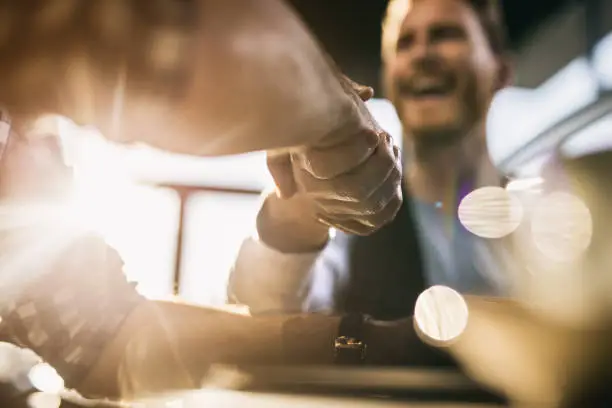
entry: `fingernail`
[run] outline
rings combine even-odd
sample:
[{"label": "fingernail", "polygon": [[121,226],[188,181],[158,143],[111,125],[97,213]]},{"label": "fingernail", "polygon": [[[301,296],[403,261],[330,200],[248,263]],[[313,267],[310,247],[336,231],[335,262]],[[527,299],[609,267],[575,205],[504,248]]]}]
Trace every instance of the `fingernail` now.
[{"label": "fingernail", "polygon": [[392,146],[394,158],[397,160],[398,160],[400,155],[400,151],[398,147],[394,145]]},{"label": "fingernail", "polygon": [[371,132],[370,130],[368,140],[368,145],[372,147],[377,147],[379,144],[381,140],[381,135],[377,132]]},{"label": "fingernail", "polygon": [[386,132],[384,133],[385,135],[385,139],[388,144],[394,145],[392,136],[388,133]]}]

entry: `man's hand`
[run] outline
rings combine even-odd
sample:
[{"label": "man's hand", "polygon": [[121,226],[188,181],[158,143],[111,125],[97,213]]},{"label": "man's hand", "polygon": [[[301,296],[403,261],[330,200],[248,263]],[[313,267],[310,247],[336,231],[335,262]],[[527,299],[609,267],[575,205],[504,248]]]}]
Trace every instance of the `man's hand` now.
[{"label": "man's hand", "polygon": [[[400,153],[389,135],[378,127],[362,102],[372,97],[372,89],[357,84],[345,78],[343,83],[345,91],[352,94],[364,120],[362,125],[338,130],[313,145],[281,153],[269,152],[268,157],[268,166],[276,183],[278,195],[283,200],[267,197],[283,216],[275,217],[278,224],[281,217],[289,224],[295,224],[297,219],[302,226],[317,224],[321,226],[333,227],[346,232],[361,235],[370,234],[389,222],[394,218],[402,203]],[[312,234],[320,239],[323,234]],[[318,231],[327,230],[320,226]]]}]

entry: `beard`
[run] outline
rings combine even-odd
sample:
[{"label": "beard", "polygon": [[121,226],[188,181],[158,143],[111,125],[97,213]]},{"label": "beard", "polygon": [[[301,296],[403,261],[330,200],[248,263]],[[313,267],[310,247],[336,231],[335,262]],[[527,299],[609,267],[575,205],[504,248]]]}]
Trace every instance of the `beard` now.
[{"label": "beard", "polygon": [[454,145],[473,132],[484,120],[488,107],[488,99],[484,95],[483,88],[479,82],[476,73],[465,74],[460,80],[454,75],[447,73],[449,81],[453,81],[454,87],[453,92],[447,96],[448,100],[441,102],[441,111],[432,113],[430,117],[424,117],[428,113],[418,111],[416,107],[412,108],[409,104],[414,103],[414,84],[418,78],[418,74],[408,79],[398,78],[391,84],[389,96],[396,110],[404,131],[405,135],[412,144],[417,144],[429,149],[436,149]]}]

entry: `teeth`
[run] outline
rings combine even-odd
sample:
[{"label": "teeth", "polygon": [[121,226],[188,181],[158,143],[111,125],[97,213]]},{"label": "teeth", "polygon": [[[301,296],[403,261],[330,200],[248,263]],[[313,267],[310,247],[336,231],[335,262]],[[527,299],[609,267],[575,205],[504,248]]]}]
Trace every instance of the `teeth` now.
[{"label": "teeth", "polygon": [[423,88],[415,90],[417,95],[418,94],[424,94],[437,93],[442,94],[440,93],[444,93],[448,90],[444,87],[429,87],[427,88]]},{"label": "teeth", "polygon": [[445,81],[438,79],[423,79],[421,80],[416,82],[414,85],[419,88],[436,87],[444,86],[445,85]]},{"label": "teeth", "polygon": [[418,87],[417,92],[425,92],[440,91],[444,91],[445,89],[445,87],[441,86],[431,86],[427,87],[419,88]]},{"label": "teeth", "polygon": [[418,94],[425,93],[433,93],[431,92],[440,93],[445,92],[449,90],[449,83],[441,78],[436,78],[432,77],[428,78],[427,77],[423,77],[413,83],[413,91]]},{"label": "teeth", "polygon": [[414,89],[415,93],[419,94],[424,93],[429,93],[434,92],[439,93],[448,91],[448,87],[443,84],[421,84],[418,86],[414,87]]}]

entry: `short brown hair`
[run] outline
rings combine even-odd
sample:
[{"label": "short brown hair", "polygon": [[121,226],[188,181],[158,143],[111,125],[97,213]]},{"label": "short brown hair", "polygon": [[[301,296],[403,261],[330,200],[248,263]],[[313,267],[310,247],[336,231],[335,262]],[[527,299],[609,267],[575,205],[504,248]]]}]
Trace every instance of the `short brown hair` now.
[{"label": "short brown hair", "polygon": [[[499,0],[463,0],[475,10],[486,35],[492,50],[497,54],[503,54],[506,49],[506,30],[501,6]],[[382,53],[383,61],[388,61],[391,56],[395,54],[396,43],[400,32],[401,25],[414,0],[390,0],[387,9],[383,24],[382,43]]]}]

